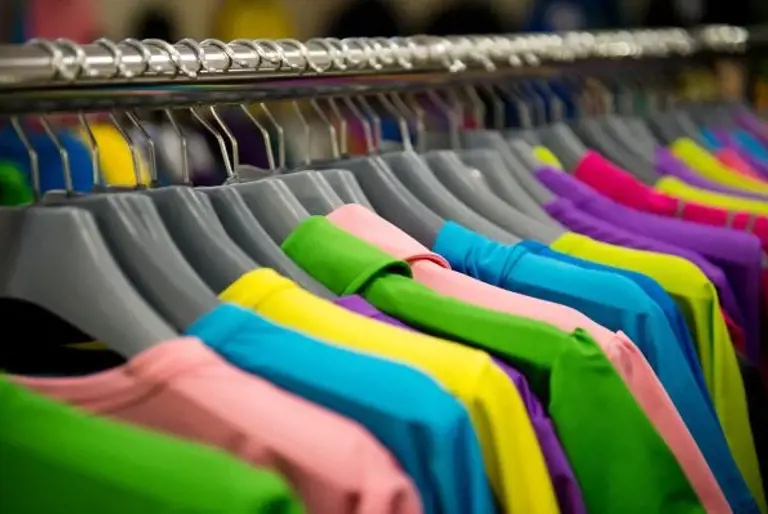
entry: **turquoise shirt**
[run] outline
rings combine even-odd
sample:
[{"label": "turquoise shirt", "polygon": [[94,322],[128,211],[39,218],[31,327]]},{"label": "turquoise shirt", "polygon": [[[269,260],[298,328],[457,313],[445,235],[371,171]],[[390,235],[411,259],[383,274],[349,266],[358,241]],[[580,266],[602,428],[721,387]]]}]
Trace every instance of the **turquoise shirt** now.
[{"label": "turquoise shirt", "polygon": [[534,243],[502,245],[452,222],[445,222],[432,249],[447,259],[453,269],[503,289],[572,307],[609,329],[626,333],[643,353],[665,388],[702,452],[731,506],[748,505],[753,507],[752,497],[728,447],[723,431],[713,410],[711,399],[702,392],[666,316],[655,302],[633,281],[619,274],[581,267],[547,256],[550,250],[546,246]]},{"label": "turquoise shirt", "polygon": [[275,324],[246,309],[225,303],[197,320],[187,331],[188,335],[198,337],[231,364],[263,378],[288,391],[360,423],[390,450],[417,486],[426,513],[483,514],[496,512],[485,472],[481,449],[467,413],[461,404],[428,376],[408,366],[328,344]]}]

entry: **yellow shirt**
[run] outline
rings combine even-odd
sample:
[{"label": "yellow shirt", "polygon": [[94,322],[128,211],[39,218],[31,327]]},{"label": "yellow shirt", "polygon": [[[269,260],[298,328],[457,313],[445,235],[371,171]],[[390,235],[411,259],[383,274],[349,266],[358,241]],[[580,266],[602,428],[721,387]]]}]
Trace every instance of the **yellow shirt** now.
[{"label": "yellow shirt", "polygon": [[667,176],[659,180],[653,188],[668,195],[682,200],[719,208],[731,211],[749,212],[759,215],[768,215],[768,202],[764,202],[757,200],[732,196],[722,193],[713,192],[690,185],[676,178]]},{"label": "yellow shirt", "polygon": [[221,299],[253,310],[275,322],[339,345],[412,365],[433,377],[462,402],[469,413],[482,446],[486,469],[493,488],[506,513],[549,514],[558,512],[554,490],[534,431],[521,398],[513,385],[486,353],[451,342],[392,326],[355,314],[303,290],[294,283],[269,269],[261,268],[245,274],[220,295]]},{"label": "yellow shirt", "polygon": [[534,157],[540,161],[543,165],[563,170],[562,164],[552,151],[546,147],[542,146],[534,146],[533,151]]},{"label": "yellow shirt", "polygon": [[[103,180],[106,185],[121,186],[129,186],[136,185],[136,174],[129,145],[114,126],[103,124],[95,124],[90,127],[98,147],[100,164]],[[139,173],[143,184],[147,184],[151,181],[147,164],[141,154],[139,160]],[[79,135],[85,141],[87,146],[90,144],[90,139],[82,129]]]},{"label": "yellow shirt", "polygon": [[718,159],[691,139],[682,138],[675,141],[670,147],[672,153],[690,167],[692,171],[715,183],[739,189],[761,193],[768,193],[768,185],[762,181],[739,173],[722,164]]},{"label": "yellow shirt", "polygon": [[578,234],[568,233],[549,246],[554,249],[570,255],[607,265],[642,273],[655,279],[673,298],[681,309],[697,343],[704,376],[730,449],[742,474],[762,511],[765,512],[766,504],[752,431],[749,422],[744,386],[735,354],[719,304],[716,289],[700,269],[688,261],[679,257],[645,251],[624,248],[600,242]]}]

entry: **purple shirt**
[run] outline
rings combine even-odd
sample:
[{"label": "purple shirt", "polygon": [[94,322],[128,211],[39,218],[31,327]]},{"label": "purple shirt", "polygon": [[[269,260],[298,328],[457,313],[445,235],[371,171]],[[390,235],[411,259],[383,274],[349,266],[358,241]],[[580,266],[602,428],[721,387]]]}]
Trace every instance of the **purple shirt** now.
[{"label": "purple shirt", "polygon": [[[543,454],[557,496],[560,509],[563,514],[586,514],[586,510],[580,489],[551,421],[548,417],[541,403],[531,391],[524,376],[500,360],[494,359],[495,364],[509,377],[516,387],[525,405]],[[360,296],[354,295],[342,297],[335,300],[335,304],[355,313],[392,325],[411,330],[415,330],[379,311]]]},{"label": "purple shirt", "polygon": [[606,198],[587,185],[562,171],[544,168],[535,175],[551,191],[568,202],[554,202],[546,208],[556,219],[571,229],[599,240],[632,248],[655,251],[683,257],[697,265],[717,287],[723,307],[746,332],[749,345],[759,349],[760,333],[759,315],[760,311],[761,243],[755,235],[723,228],[701,225],[677,219],[642,212],[626,207]]},{"label": "purple shirt", "polygon": [[684,163],[679,160],[666,149],[659,147],[656,151],[656,170],[663,175],[673,176],[691,185],[711,191],[763,201],[768,201],[768,195],[746,191],[716,183],[695,173]]}]

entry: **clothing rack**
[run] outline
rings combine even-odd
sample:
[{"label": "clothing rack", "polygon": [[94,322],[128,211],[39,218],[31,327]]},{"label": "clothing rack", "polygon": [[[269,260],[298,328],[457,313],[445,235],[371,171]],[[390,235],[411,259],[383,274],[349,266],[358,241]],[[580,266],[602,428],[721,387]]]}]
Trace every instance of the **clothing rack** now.
[{"label": "clothing rack", "polygon": [[140,107],[179,107],[206,102],[255,101],[355,93],[383,89],[423,87],[446,79],[461,80],[489,79],[489,75],[543,74],[572,65],[637,63],[728,54],[743,54],[750,44],[750,30],[731,26],[707,26],[693,30],[671,29],[540,34],[461,36],[448,37],[420,36],[385,38],[316,38],[303,42],[294,39],[270,40],[237,40],[226,43],[212,38],[201,41],[185,39],[173,44],[160,40],[127,39],[117,42],[102,38],[84,46],[65,39],[53,41],[33,40],[23,45],[0,45],[0,95],[13,101],[0,101],[0,112],[6,114],[76,110],[100,110],[117,106]]}]

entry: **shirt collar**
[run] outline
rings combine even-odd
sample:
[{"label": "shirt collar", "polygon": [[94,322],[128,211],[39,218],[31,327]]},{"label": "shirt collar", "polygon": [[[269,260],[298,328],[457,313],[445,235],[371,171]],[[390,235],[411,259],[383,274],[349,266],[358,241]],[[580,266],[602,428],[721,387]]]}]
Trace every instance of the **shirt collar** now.
[{"label": "shirt collar", "polygon": [[399,260],[403,260],[412,265],[421,262],[428,261],[446,269],[450,269],[448,262],[441,256],[431,251],[399,228],[363,206],[356,204],[349,204],[338,208],[326,216],[334,225],[379,248]]},{"label": "shirt collar", "polygon": [[284,252],[302,268],[336,294],[341,296],[355,294],[366,288],[377,275],[394,273],[411,277],[411,270],[407,263],[397,259],[364,241],[337,227],[324,217],[312,216],[303,221],[288,237],[281,246]]}]

